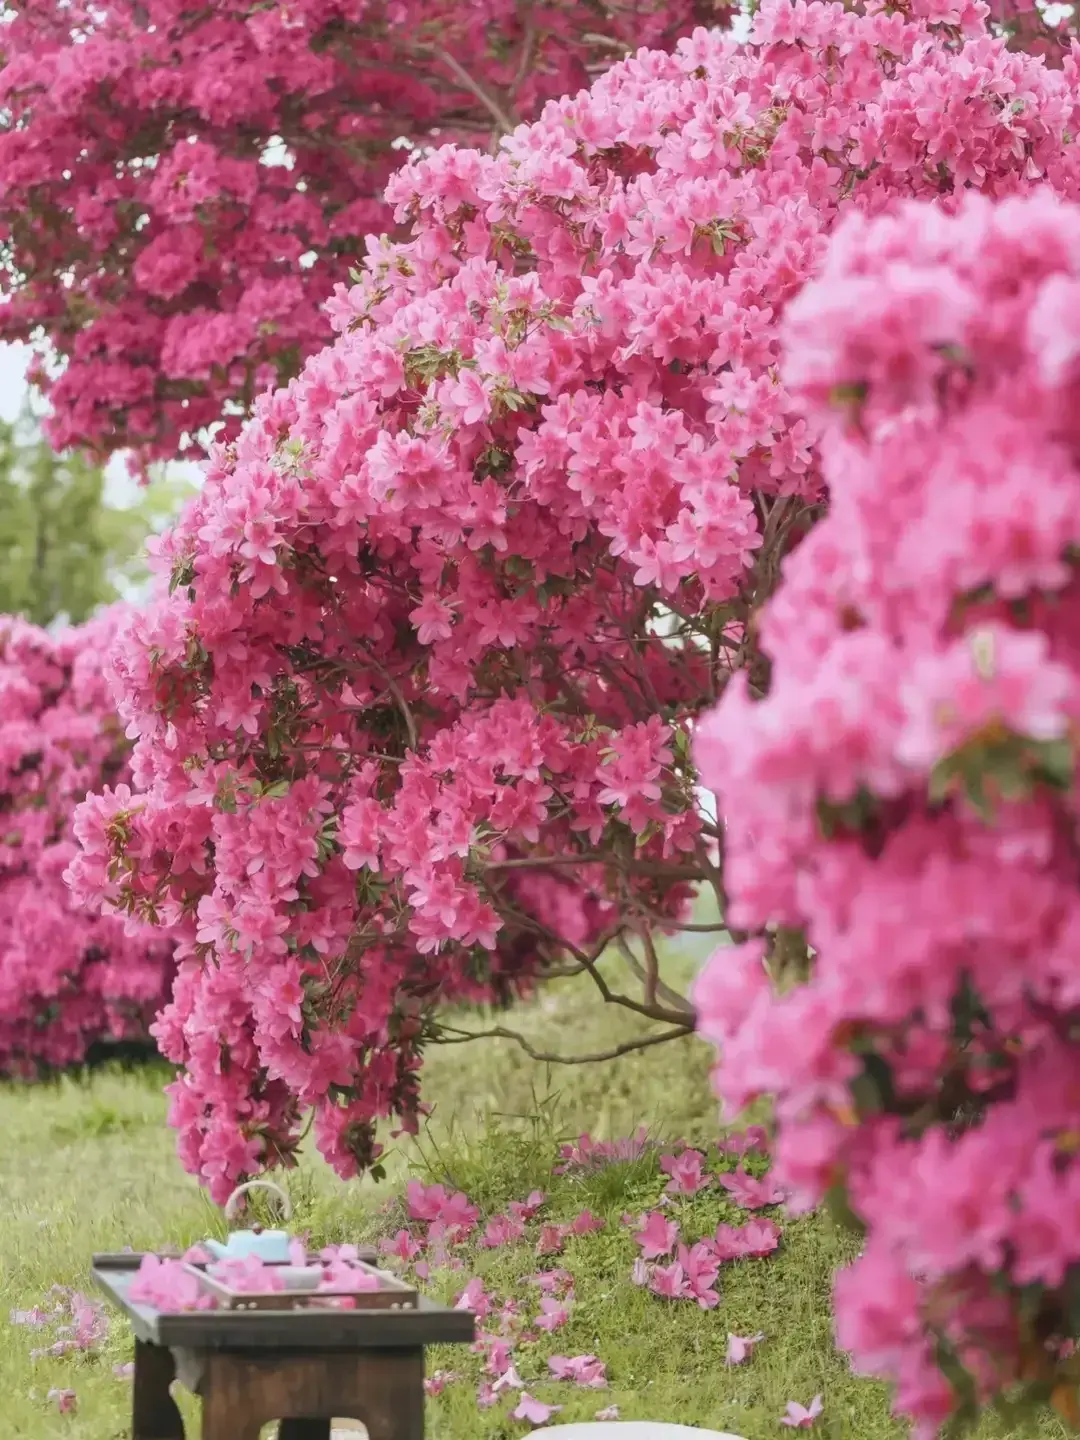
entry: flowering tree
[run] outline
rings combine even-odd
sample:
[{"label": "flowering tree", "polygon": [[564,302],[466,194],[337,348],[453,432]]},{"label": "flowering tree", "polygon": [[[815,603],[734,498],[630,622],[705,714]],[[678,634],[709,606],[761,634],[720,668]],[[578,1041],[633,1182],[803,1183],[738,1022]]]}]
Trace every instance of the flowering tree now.
[{"label": "flowering tree", "polygon": [[247,0],[106,0],[100,4],[31,0],[13,8],[0,33],[0,257],[10,301],[0,312],[0,338],[41,342],[44,355],[67,363],[55,384],[38,372],[53,404],[50,436],[57,447],[135,448],[144,459],[173,456],[202,428],[246,414],[254,394],[295,374],[303,358],[332,338],[321,303],[364,253],[364,237],[388,226],[382,190],[399,156],[394,145],[454,139],[483,146],[537,111],[545,99],[575,90],[633,44],[668,42],[696,21],[720,19],[730,0],[303,0],[263,6]]},{"label": "flowering tree", "polygon": [[760,639],[772,665],[768,697],[755,700],[740,676],[698,731],[696,753],[724,817],[731,921],[760,935],[771,928],[810,942],[813,963],[784,964],[756,937],[714,961],[697,989],[702,1029],[722,1045],[719,1090],[735,1109],[759,1093],[776,1097],[778,1175],[807,1207],[833,1192],[868,1232],[863,1256],[836,1281],[837,1334],[863,1369],[895,1381],[898,1407],[917,1419],[920,1436],[1020,1381],[1076,1423],[1080,1168],[1075,1162],[1080,1104],[1076,747],[1080,712],[1080,210],[1044,194],[997,205],[972,196],[951,215],[911,204],[889,219],[850,218],[834,239],[821,275],[786,312],[786,380],[807,407],[831,496],[828,517],[786,562],[783,586],[761,616]]},{"label": "flowering tree", "polygon": [[89,789],[124,778],[130,749],[117,723],[101,662],[117,625],[115,612],[104,617],[53,636],[21,620],[0,616],[0,1074],[31,1074],[39,1069],[81,1062],[95,1041],[147,1037],[150,1020],[167,995],[173,946],[148,926],[139,934],[128,934],[118,917],[91,913],[74,902],[61,876],[74,851],[71,824],[75,805]]},{"label": "flowering tree", "polygon": [[[704,882],[726,907],[721,829],[701,807],[688,745],[693,720],[740,667],[757,693],[769,682],[752,617],[775,585],[780,557],[820,513],[823,490],[808,431],[777,376],[777,318],[815,266],[841,209],[880,210],[901,196],[934,196],[948,209],[966,187],[1000,195],[1073,182],[1074,78],[989,37],[979,6],[856,15],[839,5],[769,0],[746,47],[702,29],[670,54],[643,51],[507,138],[496,155],[447,147],[409,164],[387,187],[409,241],[373,243],[358,283],[337,289],[327,310],[338,337],[286,388],[262,399],[237,445],[217,448],[204,491],[160,549],[170,591],[127,626],[114,660],[121,715],[138,736],[134,773],[141,795],[117,785],[82,806],[71,879],[79,894],[179,930],[184,960],[157,1038],[186,1072],[171,1094],[184,1162],[222,1196],[241,1173],[292,1158],[302,1111],[313,1108],[318,1145],[343,1176],[373,1163],[380,1117],[417,1124],[421,1049],[439,1031],[438,1004],[509,997],[545,975],[579,973],[601,993],[683,1035],[693,1012],[659,975],[655,932],[684,925],[687,899]],[[619,943],[641,982],[619,991],[598,957]]]}]

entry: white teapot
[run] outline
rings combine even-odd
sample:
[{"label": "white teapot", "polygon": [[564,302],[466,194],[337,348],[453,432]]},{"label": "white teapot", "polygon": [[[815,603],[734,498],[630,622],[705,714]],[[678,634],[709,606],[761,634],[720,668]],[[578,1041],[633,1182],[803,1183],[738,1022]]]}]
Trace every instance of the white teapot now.
[{"label": "white teapot", "polygon": [[[266,1230],[256,1223],[249,1229],[236,1231],[230,1234],[226,1243],[208,1238],[200,1243],[216,1260],[256,1258],[266,1264],[285,1264],[289,1263],[291,1237],[286,1230]],[[292,1209],[289,1197],[278,1186],[266,1181],[253,1181],[234,1189],[225,1206],[225,1219],[230,1222],[235,1218],[237,1202],[252,1189],[260,1188],[272,1191],[280,1198],[284,1221],[291,1219]]]}]

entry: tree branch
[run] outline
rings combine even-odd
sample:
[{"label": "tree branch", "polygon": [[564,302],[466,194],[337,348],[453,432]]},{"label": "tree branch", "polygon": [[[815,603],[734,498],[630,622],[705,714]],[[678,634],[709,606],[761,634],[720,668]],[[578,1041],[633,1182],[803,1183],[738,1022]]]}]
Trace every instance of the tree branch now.
[{"label": "tree branch", "polygon": [[694,1012],[689,1002],[663,982],[659,975],[659,960],[651,937],[645,937],[647,964],[643,967],[631,950],[624,937],[620,935],[616,942],[629,968],[643,986],[646,1006],[652,1009],[656,1008],[658,997],[672,1007],[676,1014],[684,1014],[692,1019]]},{"label": "tree branch", "polygon": [[418,748],[418,734],[411,710],[400,689],[391,675],[371,651],[370,647],[360,641],[361,647],[369,658],[369,662],[381,676],[395,701],[403,717],[409,737],[410,747],[415,752]]},{"label": "tree branch", "polygon": [[518,122],[510,117],[497,102],[468,72],[448,51],[439,48],[435,53],[437,58],[447,67],[462,86],[466,89],[485,107],[504,133],[509,135],[516,127]]},{"label": "tree branch", "polygon": [[518,1032],[502,1027],[495,1027],[478,1032],[459,1030],[455,1027],[443,1027],[433,1043],[452,1044],[487,1038],[503,1038],[518,1044],[529,1057],[538,1062],[574,1065],[607,1061],[672,1040],[684,1037],[693,1033],[692,1025],[680,1025],[660,1033],[625,1042],[608,1050],[577,1056],[568,1056],[537,1050]]}]

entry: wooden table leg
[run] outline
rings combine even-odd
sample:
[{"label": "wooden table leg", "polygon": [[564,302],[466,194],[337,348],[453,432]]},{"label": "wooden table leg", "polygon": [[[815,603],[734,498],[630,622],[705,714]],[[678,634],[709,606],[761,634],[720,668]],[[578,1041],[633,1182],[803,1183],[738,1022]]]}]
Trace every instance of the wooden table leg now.
[{"label": "wooden table leg", "polygon": [[133,1440],[184,1440],[185,1433],[182,1416],[168,1388],[175,1377],[175,1364],[171,1353],[167,1348],[151,1345],[136,1339],[133,1384]]}]

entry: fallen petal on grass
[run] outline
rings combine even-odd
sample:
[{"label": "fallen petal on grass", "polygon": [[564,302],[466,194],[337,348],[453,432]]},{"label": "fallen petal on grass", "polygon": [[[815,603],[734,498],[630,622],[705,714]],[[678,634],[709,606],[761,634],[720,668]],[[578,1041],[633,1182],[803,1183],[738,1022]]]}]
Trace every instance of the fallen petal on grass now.
[{"label": "fallen petal on grass", "polygon": [[511,1418],[542,1425],[553,1415],[561,1411],[562,1405],[549,1406],[537,1400],[526,1392],[523,1392],[518,1406],[511,1414]]},{"label": "fallen petal on grass", "polygon": [[764,1339],[764,1332],[759,1332],[752,1336],[744,1337],[729,1333],[725,1363],[729,1365],[737,1365],[742,1363],[750,1356],[754,1347]]},{"label": "fallen petal on grass", "polygon": [[811,1428],[815,1420],[822,1414],[823,1409],[822,1396],[816,1394],[807,1408],[797,1402],[789,1401],[787,1405],[787,1413],[780,1419],[779,1423],[792,1428]]}]

